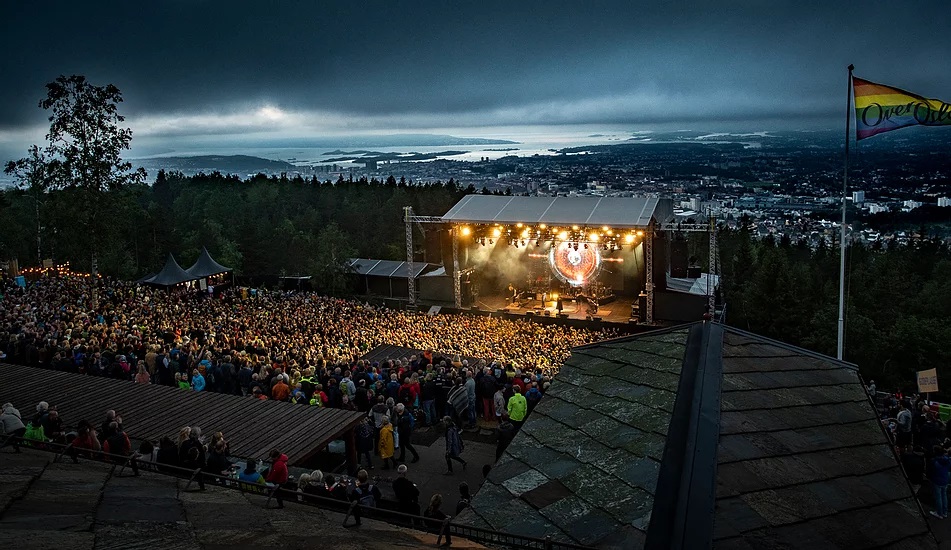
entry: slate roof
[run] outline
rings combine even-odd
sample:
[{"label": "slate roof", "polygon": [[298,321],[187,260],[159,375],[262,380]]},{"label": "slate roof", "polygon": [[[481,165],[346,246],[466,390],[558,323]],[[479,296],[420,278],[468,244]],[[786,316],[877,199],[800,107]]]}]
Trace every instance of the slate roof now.
[{"label": "slate roof", "polygon": [[531,534],[601,548],[720,548],[724,549],[833,548],[938,548],[853,365],[718,324],[696,324],[576,348],[549,391],[501,458],[459,522],[521,534]]},{"label": "slate roof", "polygon": [[465,196],[442,217],[443,221],[454,223],[518,223],[575,224],[595,227],[606,226],[618,228],[647,228],[653,219],[662,223],[673,217],[672,200],[653,197],[548,197],[492,196],[474,194]]},{"label": "slate roof", "polygon": [[552,535],[554,539],[608,548],[642,548],[651,517],[657,481],[680,376],[688,331],[684,329],[578,348],[562,368],[554,384],[494,468],[476,496],[471,511],[460,518],[461,522],[521,534]]},{"label": "slate roof", "polygon": [[793,547],[830,548],[938,548],[906,479],[891,450],[856,370],[836,361],[789,347],[776,345],[750,334],[728,329],[723,340],[723,373],[721,423],[718,449],[714,547],[725,549],[751,549]]}]

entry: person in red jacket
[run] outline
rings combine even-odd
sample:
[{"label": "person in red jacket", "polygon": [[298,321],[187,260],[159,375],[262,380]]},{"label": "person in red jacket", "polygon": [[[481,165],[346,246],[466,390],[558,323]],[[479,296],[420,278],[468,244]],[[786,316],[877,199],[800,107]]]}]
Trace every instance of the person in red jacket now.
[{"label": "person in red jacket", "polygon": [[265,481],[270,484],[276,485],[277,489],[274,494],[279,508],[283,508],[282,489],[284,485],[288,483],[288,470],[287,468],[288,456],[276,449],[272,449],[269,454],[269,459],[272,464],[268,471]]}]

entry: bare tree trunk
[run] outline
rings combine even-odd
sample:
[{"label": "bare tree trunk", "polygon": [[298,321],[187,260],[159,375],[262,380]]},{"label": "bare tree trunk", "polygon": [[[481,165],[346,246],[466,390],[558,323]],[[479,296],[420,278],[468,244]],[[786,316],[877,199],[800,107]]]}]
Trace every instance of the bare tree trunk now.
[{"label": "bare tree trunk", "polygon": [[98,258],[95,249],[92,253],[90,283],[92,285],[91,292],[91,309],[96,309],[98,305],[98,287],[97,283],[98,275]]},{"label": "bare tree trunk", "polygon": [[37,199],[35,203],[37,230],[36,240],[38,265],[42,267],[41,239],[41,233],[42,229],[41,225],[40,212],[39,200]]}]

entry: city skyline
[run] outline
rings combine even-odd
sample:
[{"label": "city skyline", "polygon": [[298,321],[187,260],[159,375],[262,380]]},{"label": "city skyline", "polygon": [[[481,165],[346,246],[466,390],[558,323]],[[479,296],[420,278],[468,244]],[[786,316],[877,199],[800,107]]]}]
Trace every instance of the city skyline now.
[{"label": "city skyline", "polygon": [[[538,133],[691,129],[715,131],[763,131],[834,128],[841,123],[847,64],[856,63],[858,75],[932,96],[949,96],[951,75],[926,70],[928,60],[951,56],[951,44],[937,33],[921,31],[920,17],[897,13],[884,2],[863,3],[861,9],[832,3],[770,2],[671,3],[605,2],[586,7],[570,2],[471,4],[366,2],[305,5],[170,1],[154,5],[103,2],[88,6],[59,2],[41,8],[23,3],[7,6],[1,36],[7,85],[0,93],[0,154],[21,156],[29,144],[41,142],[47,128],[44,111],[36,107],[46,84],[60,74],[85,74],[93,84],[114,83],[126,99],[120,109],[135,134],[134,144],[154,150],[259,144],[281,139],[392,133],[428,133],[499,137]],[[930,14],[929,21],[948,17],[937,2],[927,2],[915,11]]]}]

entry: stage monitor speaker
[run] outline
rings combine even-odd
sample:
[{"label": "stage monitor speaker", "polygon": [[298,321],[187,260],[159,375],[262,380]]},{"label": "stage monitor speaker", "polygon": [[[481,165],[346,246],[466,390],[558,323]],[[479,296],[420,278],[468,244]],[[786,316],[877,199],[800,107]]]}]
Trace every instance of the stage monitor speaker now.
[{"label": "stage monitor speaker", "polygon": [[558,318],[563,319],[568,319],[569,315],[564,313],[559,313],[558,316]]},{"label": "stage monitor speaker", "polygon": [[528,311],[524,314],[527,316],[533,316],[535,315],[534,311]]},{"label": "stage monitor speaker", "polygon": [[504,314],[507,310],[503,308],[501,308],[496,310],[497,313]]},{"label": "stage monitor speaker", "polygon": [[672,240],[670,243],[670,273],[672,278],[684,278],[688,276],[688,249],[687,242],[682,240]]},{"label": "stage monitor speaker", "polygon": [[597,316],[594,316],[593,315],[592,320],[596,322],[601,322],[602,320],[602,318]]},{"label": "stage monitor speaker", "polygon": [[546,309],[544,312],[544,315],[547,316],[551,316],[551,311]]},{"label": "stage monitor speaker", "polygon": [[699,279],[701,276],[701,271],[702,271],[700,267],[688,267],[687,272],[687,278],[695,279]]}]

